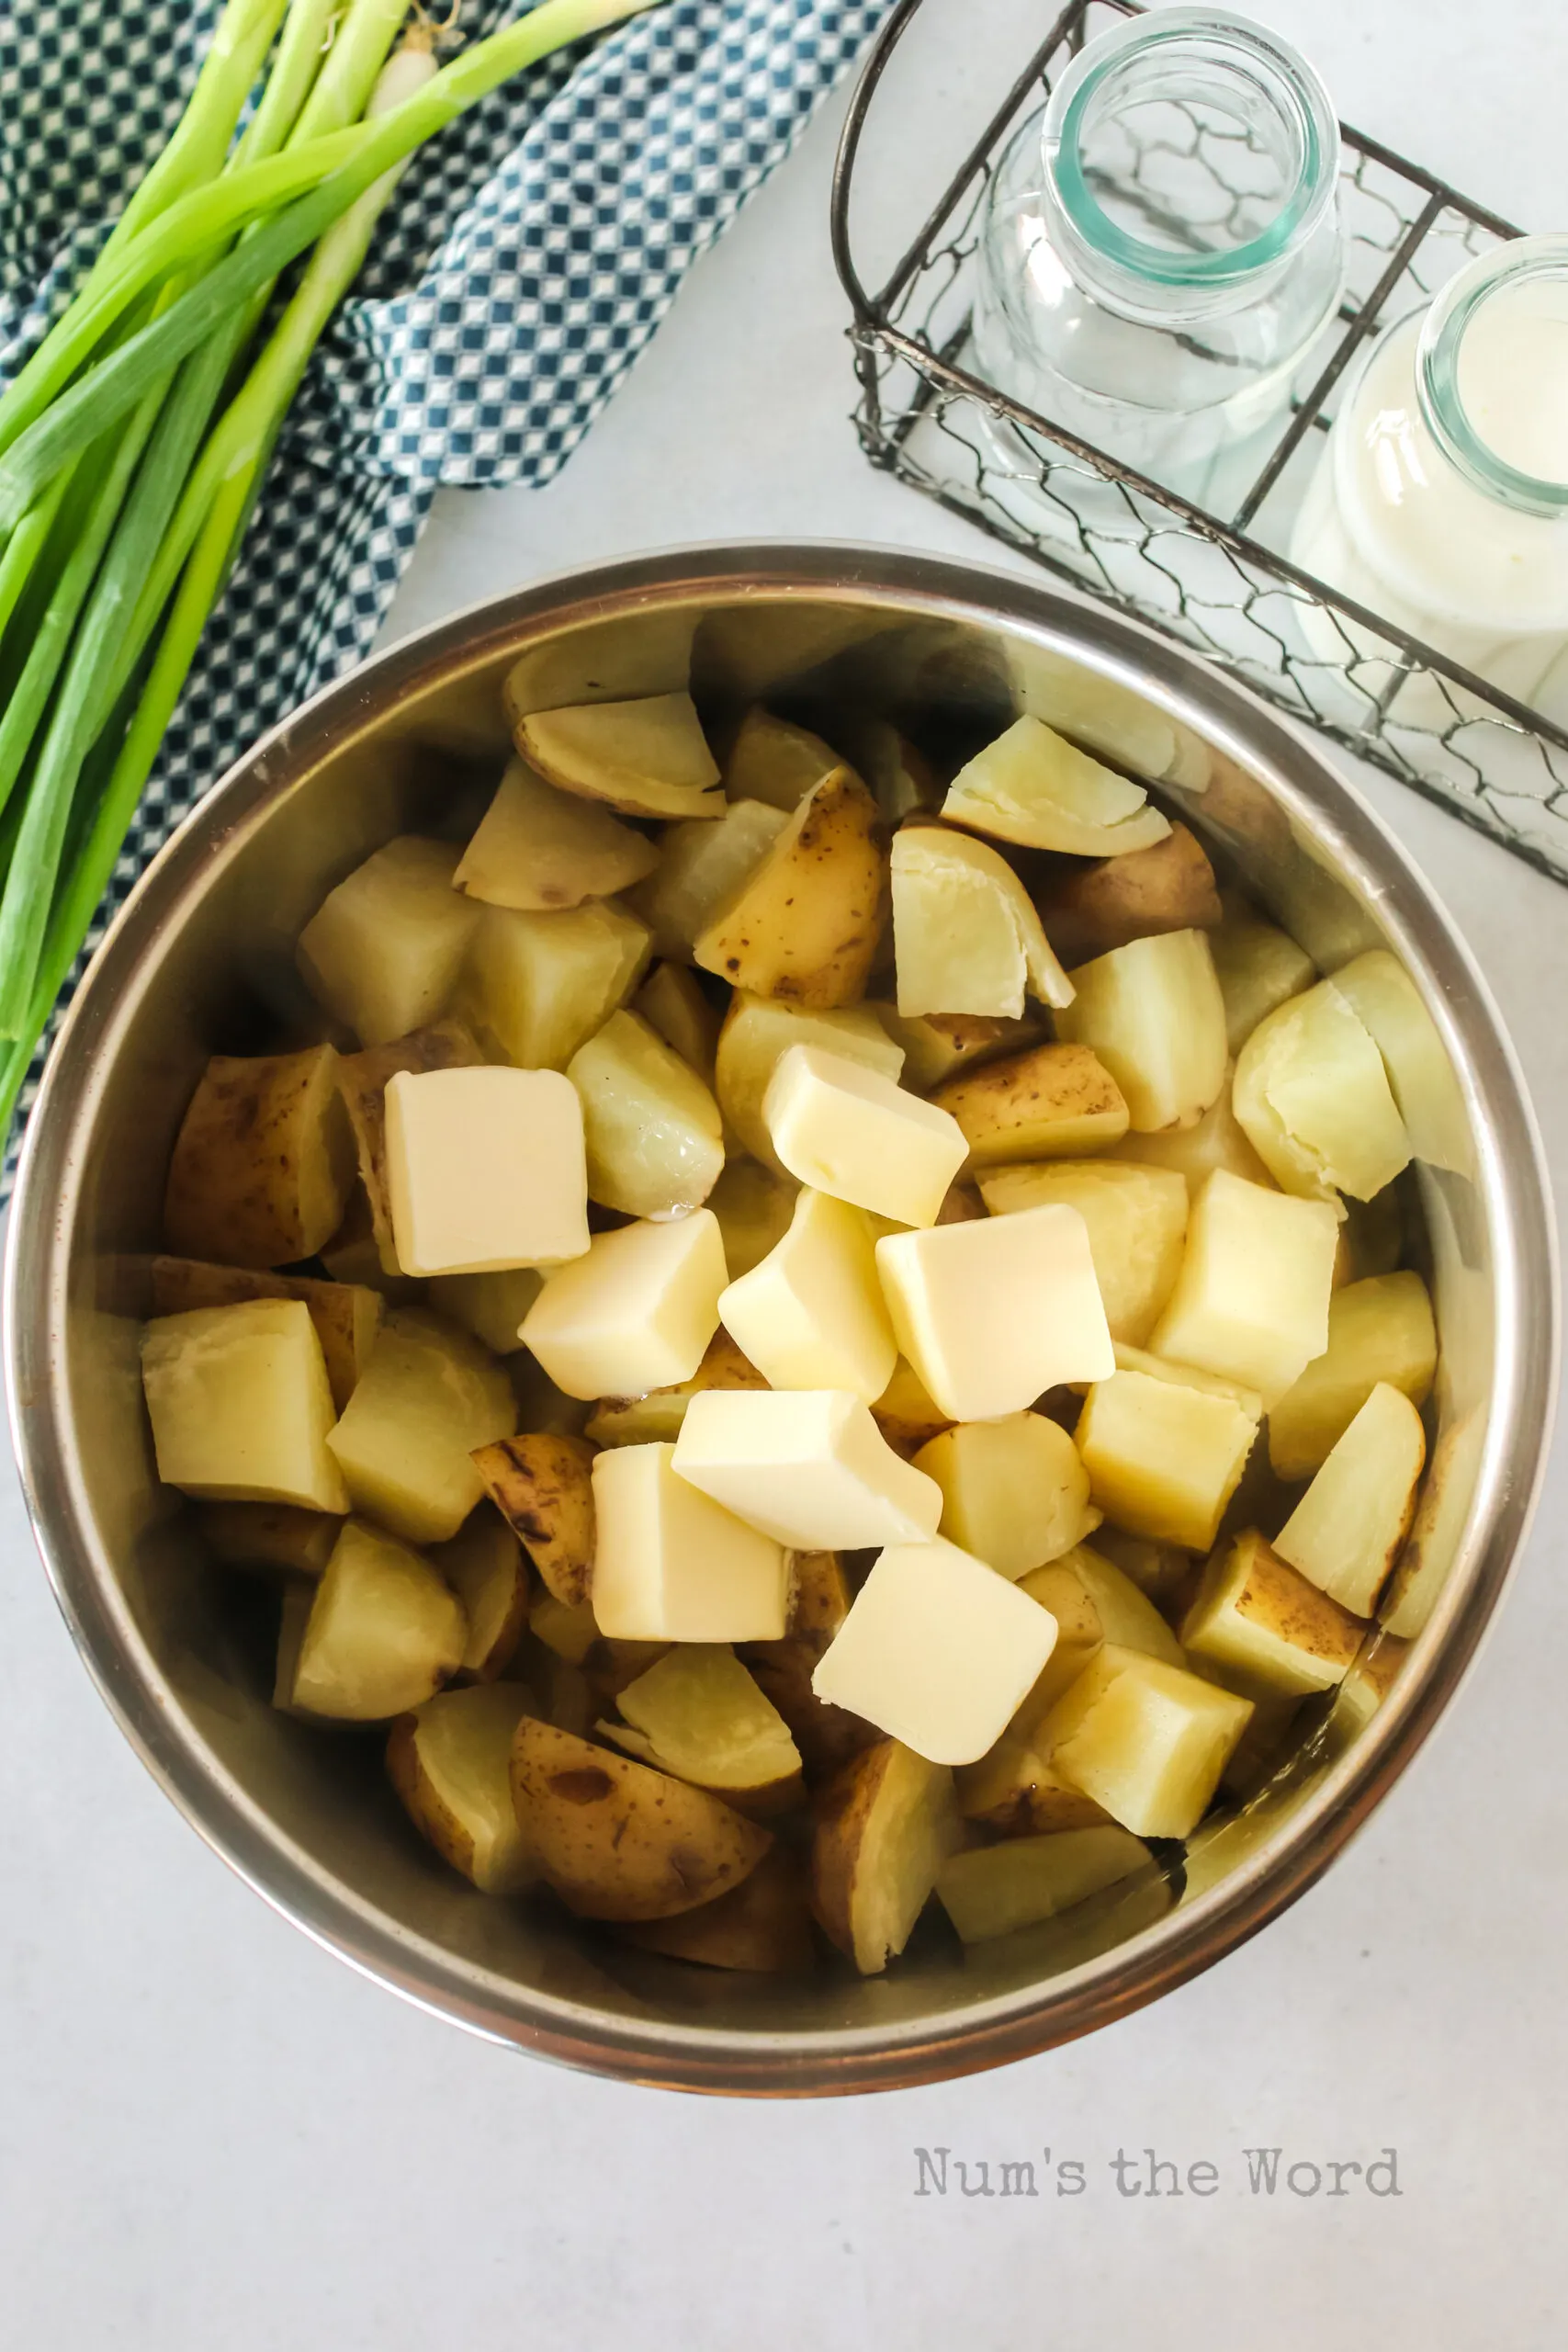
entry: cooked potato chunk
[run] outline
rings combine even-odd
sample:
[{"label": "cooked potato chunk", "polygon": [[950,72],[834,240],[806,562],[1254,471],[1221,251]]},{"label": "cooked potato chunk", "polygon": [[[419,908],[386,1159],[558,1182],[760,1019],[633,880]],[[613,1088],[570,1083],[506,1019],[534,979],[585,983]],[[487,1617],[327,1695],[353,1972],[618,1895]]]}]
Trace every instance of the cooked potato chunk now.
[{"label": "cooked potato chunk", "polygon": [[826,1645],[818,1636],[789,1634],[780,1640],[745,1645],[741,1652],[748,1668],[785,1723],[815,1787],[832,1778],[850,1759],[877,1743],[882,1736],[875,1727],[849,1711],[820,1700],[812,1689],[812,1676]]},{"label": "cooked potato chunk", "polygon": [[1110,1150],[1111,1158],[1170,1169],[1185,1176],[1192,1194],[1215,1168],[1223,1168],[1250,1182],[1272,1189],[1274,1181],[1236,1120],[1232,1102],[1232,1069],[1228,1065],[1221,1092],[1193,1125],[1151,1133],[1130,1132]]},{"label": "cooked potato chunk", "polygon": [[[574,1604],[564,1603],[547,1592],[532,1602],[528,1627],[531,1642],[536,1640],[558,1659],[581,1668],[601,1638],[590,1602],[586,1599]],[[588,1718],[585,1697],[583,1720],[580,1725],[564,1724],[586,1734]],[[547,1720],[562,1720],[547,1707]]]},{"label": "cooked potato chunk", "polygon": [[1211,1685],[1182,1668],[1108,1644],[1051,1712],[1039,1734],[1058,1770],[1102,1805],[1114,1820],[1139,1837],[1186,1838],[1196,1827],[1213,1795],[1223,1770],[1252,1715],[1252,1702]]},{"label": "cooked potato chunk", "polygon": [[1221,922],[1222,907],[1209,858],[1189,828],[1176,823],[1160,842],[1077,871],[1051,890],[1042,908],[1058,954],[1075,962],[1088,960],[1142,937],[1193,928],[1211,930]]},{"label": "cooked potato chunk", "polygon": [[595,1544],[595,1521],[591,1473],[594,1448],[579,1437],[546,1433],[526,1433],[479,1447],[473,1456],[474,1467],[502,1518],[522,1542],[551,1595],[569,1608],[586,1599],[592,1578]]},{"label": "cooked potato chunk", "polygon": [[518,760],[508,768],[483,820],[464,853],[453,877],[456,888],[473,899],[513,909],[537,911],[575,908],[587,899],[609,896],[646,878],[660,862],[656,844],[591,802],[551,786]]},{"label": "cooked potato chunk", "polygon": [[378,1293],[364,1285],[278,1275],[164,1256],[153,1259],[151,1270],[152,1310],[155,1317],[265,1297],[300,1299],[306,1306],[321,1346],[334,1406],[341,1413],[369,1355],[381,1321],[384,1303]]},{"label": "cooked potato chunk", "polygon": [[797,1857],[776,1846],[748,1875],[741,1884],[709,1903],[669,1919],[628,1924],[621,1931],[625,1939],[643,1949],[711,1967],[761,1973],[797,1973],[811,1969],[816,1960],[805,1872]]},{"label": "cooked potato chunk", "polygon": [[1146,1133],[1193,1123],[1215,1101],[1224,1082],[1226,1058],[1224,1007],[1205,933],[1191,929],[1137,940],[1078,967],[1069,975],[1077,994],[1056,1021],[1060,1037],[1092,1047],[1118,1084],[1126,1102],[1133,1129]]},{"label": "cooked potato chunk", "polygon": [[976,1764],[959,1769],[953,1779],[962,1817],[1015,1837],[1077,1830],[1104,1824],[1110,1819],[1103,1807],[1057,1773],[1028,1736],[1010,1729],[993,1749]]},{"label": "cooked potato chunk", "polygon": [[974,1943],[1040,1923],[1154,1864],[1147,1847],[1122,1828],[1109,1826],[1014,1839],[1002,1844],[952,1855],[937,1875],[936,1893],[964,1943]]},{"label": "cooked potato chunk", "polygon": [[931,760],[908,737],[886,719],[874,717],[848,722],[846,747],[877,802],[886,820],[895,827],[910,814],[936,812],[945,789]]},{"label": "cooked potato chunk", "polygon": [[300,1645],[289,1696],[291,1707],[315,1715],[349,1722],[380,1722],[423,1703],[459,1669],[468,1638],[462,1604],[423,1555],[361,1520],[347,1521],[314,1595]]},{"label": "cooked potato chunk", "polygon": [[991,1016],[936,1014],[905,1017],[892,1005],[878,1001],[875,1010],[890,1038],[904,1050],[903,1081],[914,1091],[928,1093],[964,1072],[1016,1048],[1019,1052],[1041,1040],[1040,1018],[1032,1012],[1016,1020]]},{"label": "cooked potato chunk", "polygon": [[746,1358],[726,1330],[720,1329],[715,1336],[696,1371],[689,1380],[636,1396],[600,1397],[583,1432],[595,1447],[672,1442],[679,1437],[688,1406],[695,1396],[708,1389],[761,1389],[769,1385],[761,1372]]},{"label": "cooked potato chunk", "polygon": [[1089,1476],[1068,1435],[1055,1423],[1032,1411],[993,1420],[958,1424],[928,1442],[914,1457],[914,1466],[936,1481],[942,1497],[941,1533],[1009,1578],[1016,1579],[1068,1550],[1082,1535],[1089,1501]]},{"label": "cooked potato chunk", "polygon": [[850,1593],[839,1553],[831,1550],[795,1551],[790,1555],[790,1575],[786,1637],[810,1637],[825,1648],[842,1624],[850,1607]]},{"label": "cooked potato chunk", "polygon": [[1182,1644],[1195,1657],[1207,1661],[1245,1695],[1302,1696],[1334,1687],[1341,1679],[1359,1650],[1367,1627],[1279,1555],[1255,1530],[1214,1554],[1180,1629]]},{"label": "cooked potato chunk", "polygon": [[743,717],[724,765],[724,786],[730,802],[766,804],[777,810],[791,814],[827,775],[842,764],[838,755],[823,740],[807,729],[776,717],[760,706],[753,706]]},{"label": "cooked potato chunk", "polygon": [[353,1131],[362,1183],[379,1263],[387,1277],[400,1274],[394,1238],[386,1128],[386,1089],[395,1075],[477,1067],[484,1058],[471,1033],[462,1022],[449,1020],[341,1059],[337,1081]]},{"label": "cooked potato chunk", "polygon": [[[1106,1522],[1094,1533],[1096,1552],[1111,1562],[1145,1596],[1165,1608],[1171,1597],[1190,1579],[1193,1566],[1192,1555],[1181,1547],[1129,1533]],[[1202,1377],[1185,1374],[1178,1368],[1165,1368],[1168,1373],[1175,1369],[1178,1379]]]},{"label": "cooked potato chunk", "polygon": [[373,854],[331,893],[299,936],[297,962],[316,1000],[351,1030],[363,1047],[389,1043],[437,1019],[452,996],[479,920],[479,910],[452,888],[459,852],[444,842],[411,835],[396,839]]},{"label": "cooked potato chunk", "polygon": [[661,843],[657,869],[630,897],[629,903],[652,933],[654,954],[691,964],[695,942],[754,874],[790,820],[784,811],[759,799],[739,799],[728,804],[716,820],[694,820],[669,828]]},{"label": "cooked potato chunk", "polygon": [[1410,977],[1389,952],[1373,949],[1335,970],[1334,985],[1374,1039],[1384,1063],[1394,1100],[1407,1132],[1413,1155],[1428,1165],[1468,1176],[1473,1172],[1475,1158],[1473,1131],[1458,1078],[1432,1017]]},{"label": "cooked potato chunk", "polygon": [[[1116,1565],[1089,1544],[1084,1542],[1024,1578],[1021,1588],[1058,1619],[1058,1650],[1070,1636],[1085,1667],[1106,1643],[1179,1665],[1183,1662],[1180,1645],[1156,1606]],[[1037,1724],[1043,1713],[1032,1692],[1021,1713]],[[1065,1690],[1072,1677],[1063,1674],[1057,1688]],[[1047,1664],[1047,1675],[1055,1671],[1055,1653]]]},{"label": "cooked potato chunk", "polygon": [[808,1187],[799,1192],[788,1231],[765,1259],[722,1292],[718,1310],[730,1337],[774,1388],[845,1390],[870,1404],[881,1396],[892,1375],[897,1350],[877,1272],[874,1231],[865,1212],[851,1204]]},{"label": "cooked potato chunk", "polygon": [[619,1691],[620,1714],[637,1737],[627,1737],[623,1725],[604,1725],[605,1734],[657,1769],[717,1794],[744,1813],[761,1817],[788,1809],[801,1795],[801,1757],[783,1719],[728,1645],[684,1644],[672,1648]]},{"label": "cooked potato chunk", "polygon": [[529,1707],[528,1692],[515,1683],[439,1692],[398,1720],[389,1736],[387,1761],[389,1777],[412,1822],[441,1856],[483,1892],[506,1895],[522,1891],[536,1875],[512,1799],[509,1765],[511,1747],[518,1722]]},{"label": "cooked potato chunk", "polygon": [[513,1799],[525,1846],[544,1876],[570,1909],[583,1917],[614,1920],[656,1919],[692,1910],[739,1883],[772,1848],[770,1833],[707,1793],[613,1750],[598,1747],[525,1715],[516,1726],[511,1763]]},{"label": "cooked potato chunk", "polygon": [[1133,1372],[1120,1371],[1090,1389],[1077,1432],[1077,1446],[1089,1476],[1091,1498],[1114,1523],[1133,1534],[1203,1552],[1212,1546],[1225,1508],[1238,1485],[1258,1433],[1259,1415],[1235,1399]]},{"label": "cooked potato chunk", "polygon": [[497,1057],[528,1069],[564,1069],[574,1053],[634,991],[648,963],[652,945],[646,925],[619,902],[594,900],[567,912],[532,913],[497,908],[485,909],[471,956],[462,1001],[482,1034],[493,1040]]},{"label": "cooked potato chunk", "polygon": [[1069,1002],[1073,992],[1022,885],[1004,858],[987,844],[938,824],[919,824],[902,827],[894,841],[890,869],[898,1014],[907,1018],[937,1014],[1019,1019],[1030,994],[1055,1007]]},{"label": "cooked potato chunk", "polygon": [[527,1629],[530,1596],[528,1573],[517,1535],[496,1510],[482,1503],[452,1540],[431,1550],[431,1562],[461,1600],[468,1630],[460,1668],[464,1679],[476,1682],[491,1682],[510,1667]]},{"label": "cooked potato chunk", "polygon": [[1265,1191],[1220,1170],[1208,1178],[1192,1204],[1183,1260],[1176,1286],[1150,1340],[1151,1351],[1168,1361],[1215,1373],[1257,1389],[1269,1410],[1326,1345],[1338,1221],[1328,1204]]},{"label": "cooked potato chunk", "polygon": [[338,1092],[339,1057],[329,1046],[297,1054],[245,1058],[215,1057],[209,1062],[181,1125],[172,1159],[164,1201],[164,1235],[170,1250],[182,1256],[262,1269],[310,1257],[329,1240],[342,1221],[354,1177],[353,1144]]},{"label": "cooked potato chunk", "polygon": [[296,1505],[237,1502],[209,1502],[199,1507],[196,1521],[205,1546],[223,1565],[281,1570],[298,1577],[319,1577],[324,1570],[342,1526],[341,1518]]},{"label": "cooked potato chunk", "polygon": [[1145,1340],[1168,1301],[1181,1266],[1188,1219],[1186,1179],[1173,1170],[1123,1162],[1065,1159],[1031,1167],[998,1169],[981,1180],[981,1193],[994,1216],[1054,1203],[1071,1205],[1083,1216],[1111,1339],[1136,1345]]},{"label": "cooked potato chunk", "polygon": [[880,842],[876,806],[858,778],[840,768],[816,786],[786,822],[761,861],[717,909],[694,944],[694,961],[748,992],[782,998],[809,1009],[833,1009],[860,1001],[882,935],[886,886],[886,854]]},{"label": "cooked potato chunk", "polygon": [[389,1314],[367,1366],[345,1411],[327,1438],[356,1509],[411,1544],[440,1542],[454,1536],[484,1491],[471,1456],[474,1449],[513,1433],[516,1407],[504,1370],[468,1334],[422,1310],[405,1308]]},{"label": "cooked potato chunk", "polygon": [[1419,1408],[1429,1394],[1437,1364],[1438,1342],[1430,1299],[1419,1274],[1406,1271],[1350,1283],[1334,1294],[1328,1307],[1327,1345],[1274,1406],[1269,1418],[1269,1456],[1277,1476],[1290,1480],[1306,1477],[1318,1469],[1380,1382],[1393,1386]]},{"label": "cooked potato chunk", "polygon": [[219,1500],[287,1503],[340,1514],[349,1509],[349,1494],[328,1446],[335,1414],[321,1349],[308,1309],[301,1301],[262,1299],[155,1318],[143,1329],[141,1368],[161,1480],[194,1497]]},{"label": "cooked potato chunk", "polygon": [[785,1173],[774,1154],[761,1111],[767,1089],[780,1058],[795,1043],[818,1046],[847,1058],[857,1059],[896,1082],[903,1067],[903,1052],[869,1005],[815,1012],[738,991],[720,1035],[716,1065],[716,1089],[723,1116],[747,1152],[781,1179]]},{"label": "cooked potato chunk", "polygon": [[945,1860],[963,1835],[949,1770],[928,1762],[895,1740],[884,1740],[849,1762],[824,1792],[819,1803],[812,1854],[812,1900],[817,1917],[832,1942],[851,1958],[863,1974],[882,1973],[888,1959],[902,1951]]},{"label": "cooked potato chunk", "polygon": [[429,1301],[437,1311],[469,1331],[499,1357],[515,1354],[521,1347],[520,1325],[542,1289],[544,1276],[536,1267],[523,1267],[502,1271],[437,1277],[429,1283]]},{"label": "cooked potato chunk", "polygon": [[1331,1451],[1275,1542],[1278,1554],[1326,1595],[1360,1619],[1371,1615],[1410,1529],[1427,1450],[1420,1416],[1406,1396],[1390,1384],[1378,1384]]},{"label": "cooked potato chunk", "polygon": [[943,1430],[953,1426],[953,1419],[935,1405],[908,1361],[898,1357],[887,1385],[872,1405],[873,1415],[893,1450],[910,1458]]},{"label": "cooked potato chunk", "polygon": [[1333,1199],[1341,1190],[1365,1201],[1393,1181],[1411,1159],[1409,1139],[1393,1097],[1382,1056],[1368,1031],[1332,981],[1324,981],[1266,1015],[1238,1054],[1232,1092],[1236,1118],[1280,1186],[1308,1198]]},{"label": "cooked potato chunk", "polygon": [[682,1215],[703,1203],[725,1165],[721,1118],[716,1102],[693,1069],[644,1021],[633,1012],[617,1011],[572,1057],[566,1072],[581,1101],[590,1199],[639,1218]]},{"label": "cooked potato chunk", "polygon": [[514,738],[524,759],[553,785],[629,815],[668,819],[720,818],[725,807],[717,770],[689,695],[680,692],[526,714],[513,712]]},{"label": "cooked potato chunk", "polygon": [[1006,1163],[1090,1154],[1114,1143],[1127,1133],[1128,1108],[1113,1079],[1089,1047],[1069,1044],[1048,1044],[986,1065],[950,1080],[937,1090],[932,1100],[957,1120],[969,1146],[968,1167],[973,1172]]},{"label": "cooked potato chunk", "polygon": [[1254,914],[1244,903],[1227,905],[1223,922],[1211,936],[1211,947],[1225,1008],[1228,1050],[1235,1057],[1264,1018],[1291,999],[1311,988],[1317,976],[1311,957],[1285,933]]},{"label": "cooked potato chunk", "polygon": [[1036,718],[1024,715],[962,769],[953,782],[942,806],[943,818],[1023,846],[1104,858],[1146,848],[1165,839],[1170,830],[1168,820],[1148,800],[1146,791],[1073,746]]},{"label": "cooked potato chunk", "polygon": [[758,1161],[739,1155],[728,1160],[706,1203],[720,1225],[730,1279],[735,1282],[751,1271],[776,1246],[789,1227],[800,1190],[794,1179],[777,1174]]},{"label": "cooked potato chunk", "polygon": [[707,1000],[691,970],[679,964],[666,961],[657,964],[634,1000],[632,1007],[709,1087],[713,1085],[717,1045],[722,1023],[722,1013]]}]

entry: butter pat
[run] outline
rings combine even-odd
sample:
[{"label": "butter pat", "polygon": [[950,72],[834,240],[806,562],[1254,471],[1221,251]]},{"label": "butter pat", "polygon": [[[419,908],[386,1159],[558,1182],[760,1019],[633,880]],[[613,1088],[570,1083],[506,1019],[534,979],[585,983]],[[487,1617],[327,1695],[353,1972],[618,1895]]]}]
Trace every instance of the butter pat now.
[{"label": "butter pat", "polygon": [[781,1639],[785,1632],[788,1566],[783,1545],[736,1517],[674,1474],[673,1445],[652,1443],[610,1449],[595,1456],[592,1474],[596,1521],[596,1549],[592,1598],[595,1623],[606,1640],[720,1643]]},{"label": "butter pat", "polygon": [[933,1226],[946,1192],[967,1157],[967,1143],[955,1119],[857,1061],[813,1046],[793,1046],[780,1057],[763,1099],[763,1119],[773,1151],[782,1165],[803,1183],[908,1227]]},{"label": "butter pat", "polygon": [[863,1399],[841,1391],[712,1391],[693,1397],[674,1451],[676,1475],[777,1541],[797,1551],[851,1549],[905,1542],[924,1543],[935,1534],[943,1499],[937,1483],[891,1451]]},{"label": "butter pat", "polygon": [[843,1389],[871,1404],[880,1398],[893,1374],[897,1351],[877,1271],[874,1237],[864,1211],[824,1193],[805,1188],[798,1195],[787,1232],[751,1271],[726,1289],[719,1301],[720,1317],[737,1344],[774,1389]]},{"label": "butter pat", "polygon": [[1269,1410],[1327,1347],[1329,1306],[1339,1227],[1330,1204],[1269,1190],[1218,1169],[1201,1188],[1190,1215],[1181,1268],[1163,1316],[1145,1344],[1164,1360],[1217,1374],[1257,1391]]},{"label": "butter pat", "polygon": [[899,1348],[937,1406],[954,1421],[985,1420],[1021,1411],[1056,1384],[1106,1379],[1115,1369],[1113,1350],[1093,1265],[1087,1226],[1077,1208],[1052,1204],[1001,1216],[885,1237],[875,1245],[878,1269]]},{"label": "butter pat", "polygon": [[641,1221],[594,1238],[586,1254],[554,1272],[523,1321],[520,1336],[558,1389],[580,1399],[640,1395],[688,1380],[695,1372],[718,1325],[718,1302],[728,1274],[717,1220],[705,1208],[684,1218],[659,1223]]},{"label": "butter pat", "polygon": [[1043,1667],[1057,1638],[1053,1614],[971,1555],[941,1539],[885,1548],[812,1678],[817,1698],[856,1713],[931,1762],[957,1766],[976,1761],[994,1746]]},{"label": "butter pat", "polygon": [[566,1261],[583,1255],[589,1246],[583,1123],[580,1099],[570,1080],[553,1071],[484,1066],[395,1074],[386,1085],[387,1170],[396,1251],[403,1272],[415,1277],[490,1272]]}]

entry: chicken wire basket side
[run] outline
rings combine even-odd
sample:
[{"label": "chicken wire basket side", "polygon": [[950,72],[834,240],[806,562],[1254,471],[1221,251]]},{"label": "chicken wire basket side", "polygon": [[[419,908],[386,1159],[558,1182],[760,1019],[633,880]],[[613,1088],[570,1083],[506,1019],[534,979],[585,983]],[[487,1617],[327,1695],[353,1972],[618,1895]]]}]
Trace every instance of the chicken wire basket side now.
[{"label": "chicken wire basket side", "polygon": [[[850,331],[860,392],[853,418],[866,458],[1076,585],[1149,623],[1235,674],[1272,702],[1460,816],[1557,880],[1568,880],[1568,731],[1292,563],[1282,553],[1350,366],[1378,329],[1419,309],[1470,260],[1522,232],[1427,172],[1344,125],[1338,190],[1347,268],[1339,309],[1297,371],[1289,420],[1231,512],[1207,512],[992,385],[978,370],[972,333],[978,249],[988,191],[1008,141],[1087,39],[1139,10],[1128,0],[1072,0],[998,108],[879,292],[866,290],[851,248],[850,216],[863,138],[894,51],[924,0],[898,0],[863,72],[842,134],[832,195],[834,258],[853,313]],[[1214,178],[1217,202],[1242,200],[1246,187],[1227,182],[1226,142],[1189,113],[1190,146]],[[1161,221],[1157,143],[1135,163],[1151,221]]]}]

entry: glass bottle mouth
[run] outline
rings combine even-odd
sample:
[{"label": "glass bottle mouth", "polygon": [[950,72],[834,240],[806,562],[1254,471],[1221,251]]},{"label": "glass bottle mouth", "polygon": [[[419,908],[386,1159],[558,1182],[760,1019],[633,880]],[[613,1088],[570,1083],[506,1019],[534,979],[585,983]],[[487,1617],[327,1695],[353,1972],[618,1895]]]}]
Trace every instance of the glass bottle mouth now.
[{"label": "glass bottle mouth", "polygon": [[1128,286],[1221,294],[1274,267],[1309,236],[1334,199],[1339,145],[1337,125],[1323,85],[1301,55],[1265,28],[1227,11],[1175,7],[1129,19],[1087,45],[1057,83],[1045,111],[1044,167],[1067,225],[1084,250],[1111,267]]},{"label": "glass bottle mouth", "polygon": [[[1554,413],[1568,419],[1568,233],[1519,237],[1470,264],[1454,277],[1433,302],[1423,324],[1416,350],[1416,390],[1423,421],[1442,451],[1474,487],[1518,512],[1556,519],[1568,512],[1568,424],[1562,429],[1564,474],[1536,472],[1505,454],[1472,410],[1484,379],[1481,373],[1482,339],[1473,334],[1481,324],[1497,326],[1507,308],[1531,330],[1549,338],[1538,356],[1548,356],[1557,391]],[[1501,363],[1516,380],[1527,364],[1517,353]],[[1512,441],[1517,457],[1528,447],[1517,428]]]}]

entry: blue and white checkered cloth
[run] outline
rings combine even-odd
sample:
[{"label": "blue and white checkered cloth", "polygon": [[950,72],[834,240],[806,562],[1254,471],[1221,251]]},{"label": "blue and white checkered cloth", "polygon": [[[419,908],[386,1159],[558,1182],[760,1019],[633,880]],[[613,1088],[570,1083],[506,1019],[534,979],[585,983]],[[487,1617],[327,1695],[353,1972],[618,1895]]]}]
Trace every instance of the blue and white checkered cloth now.
[{"label": "blue and white checkered cloth", "polygon": [[[212,620],[93,937],[178,820],[259,734],[367,652],[440,485],[544,484],[558,470],[671,305],[683,273],[783,157],[885,16],[891,0],[670,0],[597,43],[548,60],[474,109],[418,155],[384,219],[357,288],[321,343],[286,428],[232,580]],[[178,120],[218,10],[210,0],[0,0],[0,385],[24,362],[91,262],[119,205]],[[519,11],[506,0],[464,6],[463,32],[474,40]]]}]

